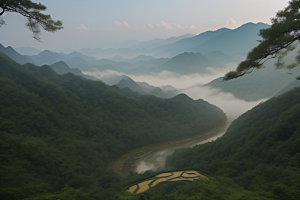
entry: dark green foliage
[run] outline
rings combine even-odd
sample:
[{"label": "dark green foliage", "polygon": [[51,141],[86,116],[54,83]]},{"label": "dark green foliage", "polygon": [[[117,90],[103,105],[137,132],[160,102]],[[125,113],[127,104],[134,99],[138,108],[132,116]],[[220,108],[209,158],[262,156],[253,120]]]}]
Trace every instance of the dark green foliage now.
[{"label": "dark green foliage", "polygon": [[[209,200],[213,199],[220,200],[233,200],[244,199],[259,200],[274,199],[274,195],[270,193],[262,191],[263,192],[254,192],[246,190],[234,182],[232,179],[224,177],[219,177],[213,178],[213,177],[208,180],[204,179],[196,180],[192,182],[188,181],[174,182],[163,182],[141,194],[140,197],[151,200]],[[127,193],[126,192],[120,197],[126,197]],[[278,192],[281,192],[280,187]]]},{"label": "dark green foliage", "polygon": [[276,98],[272,98],[266,102],[259,105],[244,114],[234,121],[228,129],[225,135],[213,142],[191,148],[178,151],[167,160],[169,164],[176,168],[192,168],[205,170],[217,177],[222,176],[227,176],[233,179],[235,183],[249,191],[257,193],[269,193],[276,199],[298,199],[300,194],[300,95],[300,86]]},{"label": "dark green foliage", "polygon": [[[180,95],[171,99],[160,99],[153,96],[144,96],[132,98],[99,81],[87,80],[69,73],[64,75],[58,75],[48,66],[37,67],[31,64],[19,65],[3,54],[0,54],[0,151],[1,158],[0,171],[0,198],[4,200],[13,199],[63,199],[64,194],[69,192],[75,195],[73,199],[86,198],[88,192],[88,199],[114,199],[128,182],[111,171],[107,171],[107,166],[113,159],[129,150],[152,143],[165,141],[201,133],[223,123],[226,119],[225,114],[218,108],[202,100],[195,101],[184,95]],[[69,185],[66,189],[62,190],[65,184]],[[81,191],[76,188],[83,188]]]}]

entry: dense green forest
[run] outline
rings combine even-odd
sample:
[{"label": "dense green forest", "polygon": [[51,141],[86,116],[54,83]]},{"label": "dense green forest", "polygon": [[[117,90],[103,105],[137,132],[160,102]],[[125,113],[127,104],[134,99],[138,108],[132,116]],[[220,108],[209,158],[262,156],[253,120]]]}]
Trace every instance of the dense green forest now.
[{"label": "dense green forest", "polygon": [[[126,179],[120,177],[113,172],[107,170],[107,166],[111,160],[132,149],[148,144],[167,141],[200,133],[226,122],[226,116],[219,108],[202,100],[194,101],[183,93],[171,99],[162,99],[152,96],[126,95],[129,91],[121,91],[115,87],[111,87],[99,81],[88,80],[70,73],[63,75],[58,75],[47,65],[40,67],[31,64],[19,65],[4,54],[0,53],[0,165],[0,198],[4,200],[21,199],[116,199],[125,186],[136,179],[132,174]],[[140,175],[139,179],[146,175]]]},{"label": "dense green forest", "polygon": [[273,98],[257,106],[244,114],[234,121],[228,129],[224,136],[213,142],[208,143],[191,148],[177,150],[172,156],[167,159],[168,165],[174,169],[197,169],[209,172],[211,176],[209,180],[201,180],[190,183],[170,184],[166,183],[158,187],[153,188],[143,194],[146,199],[211,199],[269,199],[292,200],[299,199],[300,195],[300,86],[282,95]]}]

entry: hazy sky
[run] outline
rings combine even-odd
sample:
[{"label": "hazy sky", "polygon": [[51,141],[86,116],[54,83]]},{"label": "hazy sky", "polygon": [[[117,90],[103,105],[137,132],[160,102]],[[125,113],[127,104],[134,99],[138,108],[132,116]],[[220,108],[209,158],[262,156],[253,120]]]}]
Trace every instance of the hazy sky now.
[{"label": "hazy sky", "polygon": [[133,39],[143,41],[158,38],[168,38],[174,36],[179,36],[188,33],[198,34],[208,30],[216,30],[223,27],[235,28],[246,22],[261,22],[270,23],[270,18],[275,16],[276,12],[282,9],[288,5],[288,0],[179,0],[73,0],[34,0],[34,2],[40,2],[49,8],[44,13],[51,14],[53,20],[62,20],[64,29],[54,33],[48,33],[43,31],[41,36],[42,44],[32,38],[32,34],[24,25],[27,19],[15,13],[6,13],[2,16],[7,25],[0,27],[0,43],[5,46],[20,47],[28,46],[37,48],[41,50],[48,49],[54,50],[62,48],[71,48],[78,49],[87,47],[94,48],[99,47],[106,48],[127,40]]}]

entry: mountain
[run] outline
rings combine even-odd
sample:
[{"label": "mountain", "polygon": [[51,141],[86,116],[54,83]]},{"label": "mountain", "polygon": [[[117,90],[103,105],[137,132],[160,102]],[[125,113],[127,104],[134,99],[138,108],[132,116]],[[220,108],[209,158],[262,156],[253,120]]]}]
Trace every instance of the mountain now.
[{"label": "mountain", "polygon": [[167,96],[163,91],[161,88],[157,87],[149,93],[149,95],[153,95],[160,98],[167,98]]},{"label": "mountain", "polygon": [[[74,64],[75,65],[79,63],[78,62],[83,63],[87,63],[92,64],[98,61],[94,58],[93,57],[84,55],[78,52],[73,52],[68,54],[60,53],[53,52],[49,50],[44,50],[44,51],[38,54],[39,55],[30,56],[30,58],[34,60],[37,64],[37,65],[41,65],[40,66],[45,64],[50,65],[55,63],[59,61],[69,62],[69,63],[72,68]],[[72,59],[74,59],[75,57],[76,59],[81,58],[81,60],[79,61],[77,61],[77,63],[72,63]]]},{"label": "mountain", "polygon": [[145,93],[141,87],[134,81],[131,78],[127,77],[125,78],[124,78],[117,83],[116,86],[117,86],[121,89],[126,88],[128,88],[135,92],[137,92],[141,94],[145,94]]},{"label": "mountain", "polygon": [[217,51],[213,51],[206,54],[204,56],[209,59],[209,60],[215,64],[215,66],[219,66],[217,67],[223,66],[228,63],[236,61],[234,59],[229,56],[218,50]]},{"label": "mountain", "polygon": [[142,42],[137,40],[131,39],[133,40],[128,40],[121,43],[122,44],[115,45],[117,49],[118,48],[129,48],[131,46],[136,45]]},{"label": "mountain", "polygon": [[122,57],[118,55],[115,56],[113,56],[113,57],[109,59],[115,62],[129,62],[130,60],[131,59],[127,59]]},{"label": "mountain", "polygon": [[157,38],[149,41],[141,42],[136,45],[133,45],[128,48],[132,49],[149,49],[147,50],[153,49],[157,49],[161,48],[161,46],[169,44],[176,42],[185,38],[189,38],[195,36],[192,34],[187,34],[177,37],[172,37],[165,39],[161,39]]},{"label": "mountain", "polygon": [[71,68],[78,68],[83,71],[91,71],[91,70],[93,67],[93,65],[84,59],[80,57],[75,57],[71,58],[65,61]]},{"label": "mountain", "polygon": [[90,49],[92,48],[83,48],[78,51],[78,52],[85,55],[92,56],[98,59],[109,58],[118,55],[126,58],[130,58],[135,57],[142,54],[147,55],[152,54],[150,50],[142,49],[138,49],[134,50],[127,48],[120,48],[116,49],[110,48],[106,49],[98,48]]},{"label": "mountain", "polygon": [[[131,94],[131,96],[140,96],[146,94],[155,96],[161,98],[172,98],[176,96],[180,93],[177,89],[171,86],[167,86],[155,87],[145,82],[136,82],[132,80],[132,79],[128,77],[123,75],[122,77],[118,77],[122,79],[116,84],[116,86],[121,89],[123,89],[123,93],[125,88],[127,88],[134,92],[139,93],[138,95],[136,94]],[[125,93],[130,94],[128,93],[132,93],[130,91],[126,90]]]},{"label": "mountain", "polygon": [[185,38],[171,44],[156,48],[155,50],[162,52],[185,52],[190,50],[191,48],[201,44],[208,40],[213,38],[217,36],[227,32],[231,30],[227,28],[222,28],[215,31],[207,31],[195,36],[187,38]]},{"label": "mountain", "polygon": [[55,63],[59,61],[65,61],[66,57],[66,55],[62,53],[56,53],[49,50],[45,50],[40,53],[36,55],[30,56],[30,57],[37,65],[41,66],[47,64],[45,65],[50,65]]},{"label": "mountain", "polygon": [[211,62],[204,56],[200,53],[185,52],[174,57],[168,61],[158,67],[150,69],[156,72],[159,72],[165,70],[181,74],[187,74],[196,73],[207,74],[211,72],[206,69],[206,67],[211,66],[212,66]]},{"label": "mountain", "polygon": [[91,56],[87,56],[75,51],[73,52],[72,52],[68,54],[67,55],[68,58],[72,58],[79,57],[85,60],[90,63],[94,63],[97,62],[97,58],[96,60],[95,58]]},{"label": "mountain", "polygon": [[82,73],[78,68],[72,69],[64,62],[62,61],[60,61],[51,65],[50,66],[55,72],[59,74],[63,74],[71,72],[72,73],[75,75],[80,76],[84,76],[84,74],[82,74]]},{"label": "mountain", "polygon": [[144,92],[148,94],[149,93],[157,87],[155,87],[145,82],[136,82],[143,90]]},{"label": "mountain", "polygon": [[11,46],[5,47],[1,44],[0,45],[0,52],[4,53],[5,54],[18,63],[22,64],[29,63],[34,63],[34,61],[28,57],[22,55],[15,51]]},{"label": "mountain", "polygon": [[258,24],[251,23],[247,23],[233,30],[229,30],[219,35],[208,40],[197,46],[190,48],[189,51],[194,52],[200,52],[204,54],[209,52],[218,50],[224,52],[229,55],[233,55],[238,54],[246,55],[249,51],[259,43],[258,40],[262,39],[258,35],[260,29],[270,28],[270,25],[262,23],[256,23]]},{"label": "mountain", "polygon": [[123,75],[121,75],[121,76],[113,74],[108,75],[110,76],[104,76],[99,79],[108,85],[113,86],[120,82],[122,79],[126,79],[130,77]]},{"label": "mountain", "polygon": [[99,65],[103,66],[105,65],[109,65],[115,68],[112,70],[115,70],[121,72],[125,72],[133,67],[132,66],[132,65],[128,63],[124,62],[115,62],[111,60],[107,59],[101,59],[94,62],[95,65]]},{"label": "mountain", "polygon": [[[22,65],[18,64],[4,54],[0,52],[0,103],[1,107],[0,118],[0,138],[1,153],[0,172],[1,176],[0,187],[0,198],[5,199],[116,199],[129,182],[106,168],[112,160],[126,152],[148,144],[164,142],[201,133],[221,124],[226,120],[226,116],[219,108],[204,101],[196,101],[172,99],[162,99],[148,95],[137,98],[130,97],[99,81],[88,80],[69,73],[62,75],[57,74],[52,68],[46,65],[39,67],[29,63]],[[133,182],[138,176],[134,175],[129,179]]]},{"label": "mountain", "polygon": [[[193,147],[176,151],[172,156],[167,159],[167,163],[173,170],[186,169],[194,169],[209,173],[212,180],[200,181],[190,184],[176,187],[176,191],[180,190],[182,195],[184,194],[191,199],[204,199],[205,195],[215,195],[208,197],[215,199],[291,199],[295,200],[299,198],[300,188],[300,147],[300,86],[293,89],[277,97],[272,98],[248,111],[235,120],[229,127],[224,135],[215,141]],[[170,197],[175,191],[165,191],[158,188],[144,196],[151,196],[159,193],[158,199],[164,199],[164,195]]]},{"label": "mountain", "polygon": [[49,66],[58,74],[62,74],[71,73],[75,75],[83,77],[89,79],[94,80],[98,80],[95,77],[87,75],[85,75],[77,68],[70,68],[65,62],[61,61],[58,62],[51,65]]},{"label": "mountain", "polygon": [[160,59],[148,60],[150,61],[141,60],[133,64],[131,69],[127,71],[127,73],[132,74],[147,74],[157,67],[165,63],[171,59],[169,58],[158,58]]},{"label": "mountain", "polygon": [[41,50],[31,47],[15,47],[14,50],[16,50],[19,54],[26,55],[36,55],[42,52],[41,51]]},{"label": "mountain", "polygon": [[151,56],[140,55],[130,60],[129,63],[133,64],[138,62],[141,61],[152,61],[157,59]]},{"label": "mountain", "polygon": [[53,50],[60,53],[69,54],[75,51],[74,49],[70,48],[63,48],[59,49]]}]

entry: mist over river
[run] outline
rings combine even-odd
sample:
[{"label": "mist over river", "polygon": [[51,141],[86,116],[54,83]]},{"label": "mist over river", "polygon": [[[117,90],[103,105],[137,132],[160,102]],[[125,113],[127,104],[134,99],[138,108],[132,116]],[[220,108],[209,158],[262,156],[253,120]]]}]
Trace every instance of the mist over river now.
[{"label": "mist over river", "polygon": [[151,170],[156,171],[165,170],[166,160],[167,157],[173,154],[176,149],[184,148],[193,147],[197,145],[202,144],[216,140],[218,138],[222,137],[225,133],[230,124],[231,123],[228,123],[225,130],[221,132],[216,135],[204,140],[200,138],[196,138],[195,140],[190,140],[186,142],[181,142],[177,144],[173,144],[164,148],[154,151],[145,156],[136,166],[134,170],[135,172],[140,173],[145,172],[143,171]]}]

